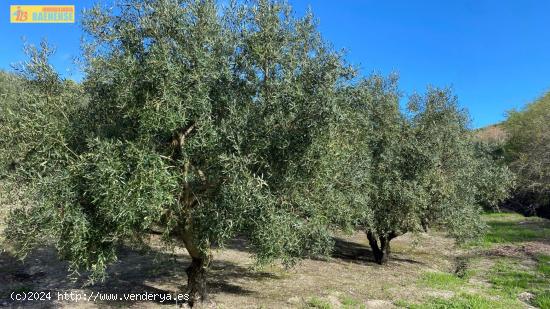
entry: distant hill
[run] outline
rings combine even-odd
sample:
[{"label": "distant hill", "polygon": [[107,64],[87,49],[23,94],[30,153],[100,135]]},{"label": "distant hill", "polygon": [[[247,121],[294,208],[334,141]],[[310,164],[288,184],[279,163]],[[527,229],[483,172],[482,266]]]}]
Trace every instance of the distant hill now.
[{"label": "distant hill", "polygon": [[502,123],[500,123],[478,129],[474,131],[476,137],[483,141],[490,142],[504,143],[508,139],[508,135],[506,132]]}]

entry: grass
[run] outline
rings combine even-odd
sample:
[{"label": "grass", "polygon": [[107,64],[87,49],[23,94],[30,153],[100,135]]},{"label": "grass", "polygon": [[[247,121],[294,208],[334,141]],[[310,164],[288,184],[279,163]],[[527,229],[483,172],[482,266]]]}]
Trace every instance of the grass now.
[{"label": "grass", "polygon": [[510,303],[493,300],[483,296],[475,294],[470,294],[464,293],[448,299],[434,298],[430,299],[428,302],[421,304],[413,304],[405,306],[411,309],[503,309],[514,308]]},{"label": "grass", "polygon": [[530,304],[542,309],[550,309],[550,260],[550,256],[544,255],[538,255],[536,265],[529,267],[523,264],[522,258],[507,258],[499,257],[485,277],[491,285],[485,288],[477,287],[470,284],[466,280],[449,273],[425,273],[422,281],[425,285],[435,288],[449,290],[459,290],[464,287],[477,290],[480,294],[462,293],[449,299],[433,298],[420,305],[411,305],[405,307],[426,309],[437,308],[517,308],[523,306],[518,299],[518,295],[524,292],[536,295]]},{"label": "grass", "polygon": [[359,301],[355,299],[348,296],[343,296],[345,297],[341,297],[340,301],[343,309],[366,309],[366,306]]},{"label": "grass", "polygon": [[332,305],[328,302],[320,298],[316,297],[313,297],[309,299],[306,304],[307,305],[306,308],[310,308],[327,309],[332,309]]},{"label": "grass", "polygon": [[525,291],[532,291],[538,289],[548,283],[539,273],[525,270],[518,270],[518,264],[504,260],[500,260],[493,268],[489,277],[489,281],[493,284],[494,289],[505,293],[511,297],[514,297],[518,294]]},{"label": "grass", "polygon": [[538,268],[538,272],[545,276],[550,277],[550,256],[541,254],[541,255],[538,256],[538,263],[539,261]]},{"label": "grass", "polygon": [[534,301],[533,299],[533,304],[538,307],[542,309],[550,309],[550,291],[546,290],[548,291],[546,291],[536,294]]},{"label": "grass", "polygon": [[460,278],[453,274],[440,272],[428,272],[424,273],[420,281],[424,285],[433,288],[441,289],[452,290],[464,285],[467,281],[463,278]]},{"label": "grass", "polygon": [[532,304],[540,308],[546,309],[550,309],[550,269],[549,265],[550,257],[545,255],[539,255],[537,265],[534,269],[522,270],[518,270],[518,263],[511,262],[504,260],[499,261],[493,268],[490,276],[490,280],[493,285],[493,290],[510,299],[515,299],[521,292],[528,292],[535,295]]},{"label": "grass", "polygon": [[489,229],[481,241],[476,244],[486,247],[498,244],[514,244],[529,241],[546,239],[550,239],[550,225],[548,224],[548,220],[536,217],[525,217],[519,214],[511,213],[492,213],[484,215],[484,219],[489,226]]},{"label": "grass", "polygon": [[336,305],[336,308],[349,309],[366,309],[366,305],[360,301],[349,296],[344,295],[339,297],[339,299],[334,302],[334,305],[330,302],[320,297],[312,297],[307,300],[304,307],[307,308],[330,309],[334,308]]},{"label": "grass", "polygon": [[[490,228],[481,240],[468,244],[467,248],[472,252],[487,252],[480,255],[474,254],[471,258],[481,259],[486,262],[476,269],[464,269],[464,276],[442,272],[432,272],[424,273],[419,281],[421,285],[440,290],[452,291],[456,294],[449,298],[429,298],[418,304],[411,304],[402,301],[394,303],[402,307],[423,309],[448,308],[520,308],[530,305],[543,309],[550,309],[550,255],[543,254],[531,255],[513,255],[507,256],[491,255],[490,248],[502,246],[517,246],[527,242],[534,242],[550,239],[550,221],[535,217],[525,217],[521,215],[512,213],[493,213],[482,216]],[[522,303],[517,296],[525,292],[530,293],[533,297],[528,304]],[[473,283],[468,282],[471,277],[477,278]],[[478,284],[474,282],[486,282],[490,284]],[[468,261],[463,261],[466,266]],[[487,272],[486,267],[490,267]]]}]

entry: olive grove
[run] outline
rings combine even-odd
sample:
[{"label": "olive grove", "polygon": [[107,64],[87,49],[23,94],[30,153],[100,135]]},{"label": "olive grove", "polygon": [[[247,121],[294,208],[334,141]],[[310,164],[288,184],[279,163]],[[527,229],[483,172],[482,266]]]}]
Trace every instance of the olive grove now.
[{"label": "olive grove", "polygon": [[38,244],[51,243],[74,270],[90,270],[92,280],[104,278],[107,265],[117,259],[117,248],[122,245],[142,245],[150,233],[159,233],[166,242],[184,245],[192,259],[187,275],[191,305],[207,297],[206,274],[212,259],[211,246],[220,246],[237,235],[245,235],[259,264],[278,260],[290,265],[299,257],[330,254],[333,230],[365,230],[378,263],[387,260],[391,238],[431,226],[446,227],[452,235],[462,239],[473,236],[482,228],[479,218],[480,203],[495,204],[505,197],[512,178],[506,169],[494,163],[471,140],[466,116],[448,90],[429,89],[425,96],[412,96],[408,111],[401,110],[396,78],[375,76],[364,78],[321,38],[311,13],[297,19],[285,3],[263,0],[242,4],[234,2],[223,8],[214,1],[128,0],[111,9],[98,6],[86,13],[83,25],[87,35],[83,48],[85,77],[81,84],[62,79],[47,61],[52,49],[45,43],[39,48],[28,47],[29,59],[17,73],[24,90],[0,104],[0,169],[5,181],[25,188],[27,202],[10,214],[6,236],[22,256]]},{"label": "olive grove", "polygon": [[329,215],[340,229],[365,231],[376,262],[383,264],[389,258],[391,240],[406,233],[426,231],[430,225],[447,230],[450,236],[462,241],[474,238],[483,232],[484,225],[480,218],[483,207],[495,208],[507,197],[516,177],[502,163],[493,159],[490,152],[474,139],[469,129],[467,113],[458,106],[457,99],[449,89],[428,88],[426,95],[415,95],[410,98],[406,110],[400,107],[397,80],[393,75],[388,78],[374,75],[340,91],[342,105],[349,111],[344,120],[339,120],[339,129],[332,130],[333,142],[324,142],[327,156],[335,158],[343,157],[329,176],[333,181],[324,182],[329,186],[319,193],[327,203],[340,205],[336,213]]}]

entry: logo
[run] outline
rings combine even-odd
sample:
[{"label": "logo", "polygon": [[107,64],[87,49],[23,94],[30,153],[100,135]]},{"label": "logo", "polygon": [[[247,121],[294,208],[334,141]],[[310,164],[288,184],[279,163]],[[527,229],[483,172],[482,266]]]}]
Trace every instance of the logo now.
[{"label": "logo", "polygon": [[20,6],[17,6],[17,7],[14,13],[12,9],[12,21],[13,23],[15,19],[16,22],[25,22],[28,18],[28,12],[26,11],[22,11]]},{"label": "logo", "polygon": [[13,23],[75,23],[75,9],[74,5],[10,5],[10,22]]}]

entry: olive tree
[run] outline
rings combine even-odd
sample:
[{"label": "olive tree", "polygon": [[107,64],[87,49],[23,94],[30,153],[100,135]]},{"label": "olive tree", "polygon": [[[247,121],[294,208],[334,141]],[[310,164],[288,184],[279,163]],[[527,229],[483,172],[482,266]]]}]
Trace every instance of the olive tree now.
[{"label": "olive tree", "polygon": [[[356,134],[351,147],[362,154],[348,158],[356,168],[342,179],[352,180],[355,185],[346,187],[348,198],[340,203],[346,211],[339,212],[352,215],[340,217],[340,222],[365,231],[376,262],[383,264],[389,257],[391,240],[404,233],[422,231],[432,224],[445,229],[460,241],[479,235],[484,226],[480,219],[481,204],[496,205],[507,196],[513,178],[509,170],[491,159],[474,141],[468,126],[467,113],[459,108],[456,98],[449,90],[430,88],[424,96],[416,95],[411,97],[407,111],[401,108],[399,102],[400,98],[396,76],[385,78],[375,75],[342,92],[344,100],[349,101],[346,105],[356,117],[348,118],[363,134]],[[343,192],[343,188],[336,188],[335,192]]]},{"label": "olive tree", "polygon": [[190,304],[206,298],[206,272],[212,260],[211,245],[223,246],[225,241],[238,234],[247,235],[258,262],[265,263],[278,259],[291,264],[296,257],[330,252],[332,240],[328,231],[327,206],[321,210],[319,197],[303,193],[305,188],[321,188],[328,179],[318,176],[334,169],[329,157],[317,156],[319,141],[340,113],[336,92],[353,77],[353,72],[319,35],[313,17],[294,18],[288,5],[264,0],[243,5],[232,2],[224,11],[213,1],[129,0],[112,9],[96,7],[86,13],[83,24],[87,34],[84,46],[85,77],[81,86],[59,78],[48,62],[49,48],[32,49],[31,58],[23,73],[30,91],[15,104],[2,106],[1,123],[2,162],[11,177],[29,188],[28,194],[35,202],[12,212],[6,234],[22,254],[39,244],[53,243],[62,257],[68,260],[72,269],[90,269],[93,279],[103,278],[107,265],[117,259],[117,246],[142,243],[150,232],[161,233],[165,241],[177,241],[184,245],[193,260],[187,270]]},{"label": "olive tree", "polygon": [[411,160],[421,168],[416,170],[421,186],[429,196],[421,222],[424,227],[431,224],[447,228],[449,233],[460,241],[476,237],[482,232],[484,225],[479,218],[483,207],[497,208],[499,204],[507,198],[515,179],[512,172],[486,148],[479,144],[473,133],[469,128],[469,117],[466,111],[459,107],[457,97],[448,89],[429,88],[424,96],[416,96],[411,99],[409,106],[412,113],[411,123],[414,137],[411,141],[416,152],[412,152],[415,159]]}]

